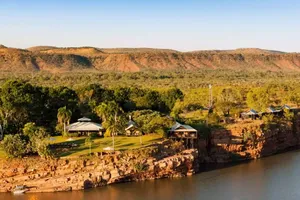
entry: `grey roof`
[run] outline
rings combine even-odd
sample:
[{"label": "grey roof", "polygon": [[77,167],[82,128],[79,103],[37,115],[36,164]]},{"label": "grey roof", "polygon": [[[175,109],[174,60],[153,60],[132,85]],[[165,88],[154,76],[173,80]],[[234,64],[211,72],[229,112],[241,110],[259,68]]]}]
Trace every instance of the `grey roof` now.
[{"label": "grey roof", "polygon": [[291,109],[291,107],[285,104],[286,105],[283,105],[281,109],[289,109],[287,110]]},{"label": "grey roof", "polygon": [[97,123],[91,122],[79,122],[81,121],[74,123],[69,125],[67,128],[68,131],[98,131],[102,129],[103,129],[102,125]]},{"label": "grey roof", "polygon": [[183,125],[177,122],[176,123],[176,124],[171,127],[170,131],[186,131],[191,132],[198,131],[192,127],[188,125]]},{"label": "grey roof", "polygon": [[252,109],[247,113],[252,114],[258,114],[258,112],[253,109]]},{"label": "grey roof", "polygon": [[136,127],[136,124],[133,120],[132,121],[130,116],[130,120],[129,120],[126,128],[124,129],[127,130],[128,130],[132,128],[132,127]]},{"label": "grey roof", "polygon": [[129,120],[128,125],[128,126],[133,125],[135,126],[136,124],[133,120]]},{"label": "grey roof", "polygon": [[258,115],[259,113],[253,109],[250,109],[250,111],[246,112],[241,113],[244,115]]},{"label": "grey roof", "polygon": [[80,122],[90,122],[92,120],[86,117],[83,117],[77,120]]},{"label": "grey roof", "polygon": [[129,125],[129,126],[124,129],[127,130],[128,130],[136,126],[132,124]]},{"label": "grey roof", "polygon": [[270,108],[267,108],[267,112],[274,113],[282,111],[280,110],[276,110],[276,109],[272,107],[268,107]]}]

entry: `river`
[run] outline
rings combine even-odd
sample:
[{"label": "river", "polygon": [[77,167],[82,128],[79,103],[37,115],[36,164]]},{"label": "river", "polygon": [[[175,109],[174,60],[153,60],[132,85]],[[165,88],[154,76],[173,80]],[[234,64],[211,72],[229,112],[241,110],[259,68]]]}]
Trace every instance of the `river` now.
[{"label": "river", "polygon": [[300,199],[300,150],[281,154],[228,167],[208,171],[200,173],[195,176],[175,179],[165,179],[161,180],[132,183],[127,183],[112,185],[106,187],[87,190],[85,191],[64,192],[52,193],[30,194],[15,196],[11,194],[0,194],[0,199],[7,200],[100,200],[129,200],[133,199],[140,200],[181,200],[185,199],[190,200],[211,200],[251,200],[256,199],[267,200]]}]

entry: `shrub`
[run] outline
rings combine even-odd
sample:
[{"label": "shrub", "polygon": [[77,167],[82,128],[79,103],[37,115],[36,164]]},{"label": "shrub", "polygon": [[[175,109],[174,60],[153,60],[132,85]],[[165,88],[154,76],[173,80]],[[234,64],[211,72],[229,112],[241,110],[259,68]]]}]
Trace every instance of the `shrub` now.
[{"label": "shrub", "polygon": [[243,141],[246,142],[249,140],[253,141],[254,140],[253,135],[249,132],[247,132],[243,134]]},{"label": "shrub", "polygon": [[291,121],[294,119],[294,113],[289,111],[290,110],[284,110],[284,116],[286,120]]},{"label": "shrub", "polygon": [[98,137],[98,133],[93,132],[95,133],[90,133],[89,137],[90,136],[92,138],[97,138]]},{"label": "shrub", "polygon": [[218,124],[220,120],[220,116],[218,114],[214,113],[209,113],[207,119],[209,124]]},{"label": "shrub", "polygon": [[171,149],[176,152],[180,152],[184,150],[185,148],[182,142],[178,141],[174,141],[176,142],[173,142],[170,146]]},{"label": "shrub", "polygon": [[19,134],[14,134],[16,135],[7,135],[4,137],[3,144],[4,149],[6,153],[9,157],[22,157],[26,152],[26,144],[24,140],[23,141]]},{"label": "shrub", "polygon": [[147,165],[143,163],[142,163],[139,162],[135,164],[134,167],[137,172],[140,172],[148,170],[147,169]]},{"label": "shrub", "polygon": [[265,124],[271,124],[274,120],[274,115],[270,114],[263,116],[262,119],[263,120]]},{"label": "shrub", "polygon": [[39,156],[43,158],[52,158],[53,156],[53,154],[50,148],[49,143],[45,140],[40,140],[35,142],[37,143],[36,145],[36,149]]},{"label": "shrub", "polygon": [[23,129],[23,133],[27,138],[26,137],[27,143],[27,147],[29,152],[33,152],[34,153],[38,152],[37,147],[37,146],[39,142],[44,140],[49,137],[49,135],[44,127],[36,126],[35,123],[30,123],[32,122],[25,124],[24,128]]}]

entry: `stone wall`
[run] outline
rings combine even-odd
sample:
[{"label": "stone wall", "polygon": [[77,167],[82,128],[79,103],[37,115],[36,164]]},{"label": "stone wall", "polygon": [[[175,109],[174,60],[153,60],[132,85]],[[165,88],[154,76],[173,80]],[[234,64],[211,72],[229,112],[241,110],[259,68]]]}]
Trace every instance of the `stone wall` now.
[{"label": "stone wall", "polygon": [[173,155],[167,155],[159,158],[153,157],[141,158],[142,156],[132,153],[116,153],[115,155],[95,156],[89,158],[67,159],[43,160],[39,158],[30,158],[7,160],[0,161],[0,192],[11,192],[16,185],[26,185],[28,188],[28,192],[43,192],[64,191],[79,190],[89,188],[102,186],[114,183],[130,181],[139,181],[143,180],[185,176],[194,174],[199,167],[197,161],[198,151],[194,149],[179,152]]}]

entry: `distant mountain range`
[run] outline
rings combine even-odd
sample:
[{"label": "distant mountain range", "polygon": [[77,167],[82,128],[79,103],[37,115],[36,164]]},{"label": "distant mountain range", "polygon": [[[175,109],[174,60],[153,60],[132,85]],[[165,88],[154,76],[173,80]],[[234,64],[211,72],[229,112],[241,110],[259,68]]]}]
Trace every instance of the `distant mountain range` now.
[{"label": "distant mountain range", "polygon": [[300,71],[300,53],[290,53],[253,48],[249,48],[232,50],[212,50],[202,51],[180,52],[175,50],[167,49],[137,48],[115,48],[109,49],[105,48],[85,47],[74,47],[62,48],[50,46],[40,46],[24,49],[10,48],[0,45],[0,70],[10,72],[22,72],[45,71],[54,73],[58,72],[77,71],[118,71],[131,72],[153,70],[174,70],[178,71],[183,70],[214,69],[252,70],[259,71]]}]

